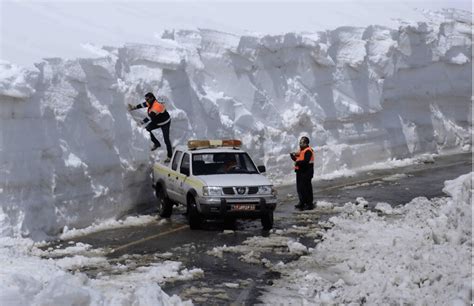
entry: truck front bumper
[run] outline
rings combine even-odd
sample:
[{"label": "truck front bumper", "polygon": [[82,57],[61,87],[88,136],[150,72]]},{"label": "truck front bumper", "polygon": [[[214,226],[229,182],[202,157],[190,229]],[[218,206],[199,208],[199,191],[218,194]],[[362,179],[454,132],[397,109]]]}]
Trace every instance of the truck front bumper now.
[{"label": "truck front bumper", "polygon": [[252,219],[253,218],[259,218],[264,215],[275,210],[277,202],[276,197],[262,197],[258,198],[245,199],[229,198],[200,198],[198,211],[199,210],[201,214],[208,218],[221,218],[225,217],[246,218]]}]

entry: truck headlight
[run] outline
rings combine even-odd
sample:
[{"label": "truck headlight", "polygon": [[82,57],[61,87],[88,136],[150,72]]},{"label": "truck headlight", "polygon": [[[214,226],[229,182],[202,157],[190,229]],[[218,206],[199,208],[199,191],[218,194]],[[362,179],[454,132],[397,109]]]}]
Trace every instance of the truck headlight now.
[{"label": "truck headlight", "polygon": [[260,186],[259,185],[257,194],[264,195],[269,195],[274,193],[274,188],[271,186]]},{"label": "truck headlight", "polygon": [[222,195],[222,189],[221,187],[205,186],[203,188],[203,195],[206,196],[218,196]]}]

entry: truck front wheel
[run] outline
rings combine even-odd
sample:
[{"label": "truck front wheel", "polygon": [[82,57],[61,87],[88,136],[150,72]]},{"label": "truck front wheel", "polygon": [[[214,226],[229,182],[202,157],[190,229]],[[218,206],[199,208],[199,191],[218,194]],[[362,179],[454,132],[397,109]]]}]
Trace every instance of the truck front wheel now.
[{"label": "truck front wheel", "polygon": [[202,218],[200,214],[197,209],[196,202],[195,198],[191,196],[188,201],[188,213],[187,213],[189,225],[192,230],[201,228]]},{"label": "truck front wheel", "polygon": [[168,218],[171,217],[173,204],[172,203],[166,195],[163,189],[159,184],[156,188],[157,206],[159,215],[164,218]]},{"label": "truck front wheel", "polygon": [[262,226],[264,230],[268,230],[272,229],[273,225],[273,212],[267,212],[261,216],[261,220]]}]

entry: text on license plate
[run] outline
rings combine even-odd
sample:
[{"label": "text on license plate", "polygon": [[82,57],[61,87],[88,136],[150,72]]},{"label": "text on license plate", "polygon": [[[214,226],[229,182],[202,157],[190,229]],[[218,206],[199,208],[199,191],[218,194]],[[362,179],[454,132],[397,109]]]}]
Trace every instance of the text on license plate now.
[{"label": "text on license plate", "polygon": [[251,204],[235,204],[231,205],[231,210],[236,211],[242,211],[255,210],[255,205]]}]

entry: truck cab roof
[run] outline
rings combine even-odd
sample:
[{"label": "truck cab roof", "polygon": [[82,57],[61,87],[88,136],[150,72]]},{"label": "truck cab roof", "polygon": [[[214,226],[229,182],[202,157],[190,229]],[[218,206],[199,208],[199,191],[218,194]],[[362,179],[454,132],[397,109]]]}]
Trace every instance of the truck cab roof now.
[{"label": "truck cab roof", "polygon": [[229,147],[220,147],[204,148],[190,149],[186,146],[176,146],[175,151],[177,151],[188,152],[192,154],[199,153],[221,153],[219,152],[226,153],[241,153],[246,152],[241,149],[236,149]]}]

